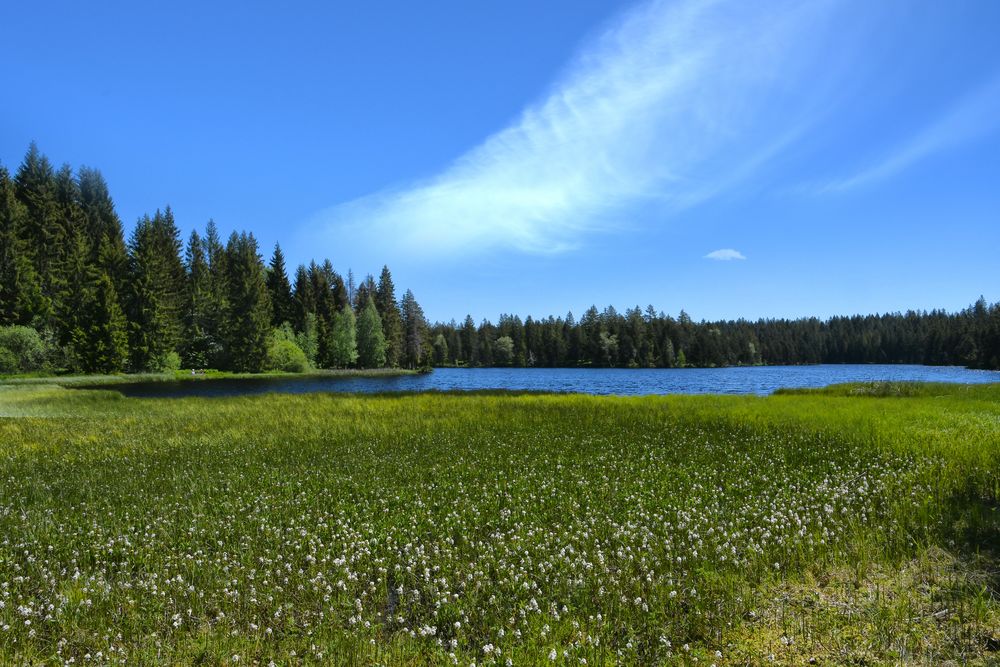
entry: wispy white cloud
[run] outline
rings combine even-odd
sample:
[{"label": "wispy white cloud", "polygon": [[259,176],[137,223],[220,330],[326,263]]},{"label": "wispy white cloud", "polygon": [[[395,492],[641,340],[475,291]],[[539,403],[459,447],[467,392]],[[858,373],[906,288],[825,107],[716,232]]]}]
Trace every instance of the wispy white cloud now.
[{"label": "wispy white cloud", "polygon": [[713,251],[705,255],[704,258],[720,261],[745,260],[746,258],[742,253],[737,250],[728,248]]},{"label": "wispy white cloud", "polygon": [[[750,176],[781,149],[807,120],[791,112],[802,95],[794,89],[810,58],[818,53],[835,0],[746,2],[742,0],[654,0],[629,12],[586,47],[541,101],[528,107],[514,123],[485,140],[435,177],[332,207],[318,215],[308,227],[323,230],[342,247],[365,248],[376,239],[381,256],[443,255],[506,248],[545,254],[576,247],[587,233],[625,228],[634,209],[651,206],[659,218],[714,196]],[[787,112],[779,117],[772,111],[776,101]]]},{"label": "wispy white cloud", "polygon": [[899,146],[881,160],[847,177],[820,184],[809,189],[817,193],[836,193],[870,185],[891,177],[933,154],[964,144],[1000,128],[1000,76],[971,92],[951,108],[945,115],[929,125],[908,141]]}]

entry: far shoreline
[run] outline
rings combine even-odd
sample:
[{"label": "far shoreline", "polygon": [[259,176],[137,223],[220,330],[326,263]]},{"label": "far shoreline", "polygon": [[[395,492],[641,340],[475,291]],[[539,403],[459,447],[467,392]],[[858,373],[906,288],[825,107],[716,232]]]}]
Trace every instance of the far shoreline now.
[{"label": "far shoreline", "polygon": [[218,380],[308,379],[323,378],[373,378],[417,375],[421,371],[401,368],[380,368],[378,369],[320,369],[304,372],[271,371],[258,373],[245,373],[209,370],[192,372],[192,369],[154,373],[61,375],[0,376],[0,385],[20,385],[51,384],[67,386],[89,385],[96,386],[164,382],[196,382]]}]

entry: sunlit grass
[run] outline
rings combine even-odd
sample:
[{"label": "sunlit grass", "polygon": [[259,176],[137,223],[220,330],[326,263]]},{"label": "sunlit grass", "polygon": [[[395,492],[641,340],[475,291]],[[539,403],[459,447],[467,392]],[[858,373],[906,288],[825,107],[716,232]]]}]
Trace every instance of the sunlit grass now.
[{"label": "sunlit grass", "polygon": [[870,663],[989,660],[999,617],[994,569],[1000,446],[1000,388],[849,386],[763,398],[702,396],[623,398],[535,395],[278,395],[217,399],[122,399],[119,394],[39,385],[0,389],[0,662],[181,663],[588,664],[750,664],[861,656]]}]

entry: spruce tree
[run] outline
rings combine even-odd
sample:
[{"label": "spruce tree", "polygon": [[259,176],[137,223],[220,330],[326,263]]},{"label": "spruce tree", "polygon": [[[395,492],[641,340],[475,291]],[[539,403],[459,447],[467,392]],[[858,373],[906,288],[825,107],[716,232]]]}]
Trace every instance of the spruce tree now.
[{"label": "spruce tree", "polygon": [[[299,264],[296,272],[294,292],[294,319],[293,323],[297,331],[302,332],[306,331],[307,316],[312,315],[314,321],[316,308],[308,273],[304,265]],[[311,360],[315,364],[315,357]],[[312,325],[315,329],[315,320]]]},{"label": "spruce tree", "polygon": [[284,257],[279,244],[276,243],[271,260],[267,278],[267,284],[272,306],[272,325],[277,327],[286,322],[291,323],[295,321],[294,305],[291,288],[287,274]]},{"label": "spruce tree", "polygon": [[385,341],[381,322],[373,299],[369,298],[365,303],[357,320],[357,339],[358,361],[359,366],[363,368],[377,368],[385,365]]},{"label": "spruce tree", "polygon": [[58,342],[67,353],[66,362],[76,371],[89,371],[80,361],[91,358],[91,350],[87,349],[89,342],[89,322],[98,316],[89,309],[96,307],[96,301],[93,293],[95,280],[94,271],[88,266],[89,246],[81,229],[74,229],[72,237],[65,250],[64,269],[74,276],[73,280],[65,282],[55,302],[57,308],[54,319],[58,322],[57,337]]},{"label": "spruce tree", "polygon": [[30,325],[47,316],[48,306],[42,295],[39,281],[21,236],[26,220],[26,211],[16,197],[15,186],[6,169],[0,166],[0,326],[13,324]]},{"label": "spruce tree", "polygon": [[38,149],[33,141],[15,176],[16,196],[24,208],[25,215],[21,238],[25,252],[32,263],[33,273],[37,276],[41,297],[38,304],[38,309],[33,318],[35,327],[53,328],[55,323],[52,304],[59,288],[60,273],[57,269],[59,254],[66,244],[63,225],[59,221],[57,204],[55,196],[55,174],[50,162]]},{"label": "spruce tree", "polygon": [[165,286],[163,261],[154,238],[153,221],[145,215],[136,225],[129,243],[129,276],[128,315],[130,366],[133,371],[159,370],[166,356],[173,349],[170,342],[171,314],[166,304],[168,297]]},{"label": "spruce tree", "polygon": [[186,289],[183,317],[184,333],[180,349],[183,366],[191,368],[204,368],[210,365],[210,360],[218,357],[220,342],[214,339],[212,333],[216,328],[212,319],[213,315],[210,271],[205,252],[205,244],[196,230],[191,232],[185,253]]},{"label": "spruce tree", "polygon": [[330,282],[333,276],[332,266],[328,260],[321,265],[311,262],[308,269],[308,275],[312,300],[315,305],[317,336],[317,365],[326,368],[335,366],[332,334],[334,313],[336,312],[334,297]]},{"label": "spruce tree", "polygon": [[386,345],[386,362],[389,367],[396,367],[400,365],[403,353],[403,334],[402,319],[396,299],[394,286],[391,274],[387,266],[383,266],[375,294],[376,307],[381,318]]},{"label": "spruce tree", "polygon": [[244,233],[237,235],[234,231],[226,247],[226,259],[228,290],[228,320],[226,326],[227,353],[233,370],[248,372],[258,372],[263,370],[266,362],[268,337],[270,332],[271,306],[266,283],[266,272],[262,259],[259,255],[257,243],[253,235]]},{"label": "spruce tree", "polygon": [[171,208],[167,206],[162,213],[157,211],[152,221],[151,231],[159,264],[159,279],[166,325],[165,334],[167,338],[166,344],[172,350],[178,348],[183,331],[183,317],[186,275],[181,255],[182,245],[179,231],[176,225]]},{"label": "spruce tree", "polygon": [[427,324],[422,310],[411,291],[407,290],[401,302],[402,320],[404,335],[403,364],[409,368],[419,368],[429,363],[430,344],[427,333]]},{"label": "spruce tree", "polygon": [[376,285],[372,275],[369,273],[357,288],[355,300],[355,311],[360,314],[366,307],[369,301],[374,302],[376,291]]},{"label": "spruce tree", "polygon": [[75,362],[80,370],[87,373],[111,373],[123,371],[128,363],[127,324],[113,282],[108,274],[100,267],[92,266],[88,269],[86,296],[80,308],[82,315],[76,320],[71,342]]},{"label": "spruce tree", "polygon": [[17,233],[23,213],[20,205],[13,196],[13,187],[6,170],[0,166],[0,326],[18,324],[19,316],[20,282],[19,278],[18,261],[20,254],[20,244]]},{"label": "spruce tree", "polygon": [[119,296],[123,295],[127,273],[127,249],[124,238],[122,223],[116,212],[107,184],[98,170],[85,167],[81,167],[78,172],[79,195],[86,233],[90,243],[91,254],[90,263],[101,267],[111,279]]},{"label": "spruce tree", "polygon": [[228,366],[224,341],[223,329],[227,316],[228,289],[225,250],[214,221],[210,219],[207,224],[205,235],[202,240],[203,253],[208,266],[208,291],[205,318],[202,324],[206,338],[209,343],[206,361],[207,367],[222,368]]},{"label": "spruce tree", "polygon": [[329,266],[329,260],[325,260],[324,267],[329,267],[329,278],[335,309],[340,310],[349,307],[353,308],[348,295],[348,290],[344,280],[340,275]]},{"label": "spruce tree", "polygon": [[65,346],[71,346],[71,338],[79,326],[79,320],[88,318],[81,311],[82,304],[89,302],[89,290],[92,286],[87,278],[92,256],[92,244],[85,227],[84,216],[80,203],[79,188],[69,165],[63,165],[55,176],[55,198],[59,223],[62,227],[61,236],[64,240],[62,247],[53,256],[51,267],[50,286],[53,291],[53,327],[58,341]]}]

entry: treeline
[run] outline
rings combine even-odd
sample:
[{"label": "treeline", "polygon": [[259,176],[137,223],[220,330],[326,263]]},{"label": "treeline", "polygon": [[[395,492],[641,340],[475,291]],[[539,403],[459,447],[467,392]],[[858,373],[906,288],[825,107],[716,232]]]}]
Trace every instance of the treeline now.
[{"label": "treeline", "polygon": [[243,371],[436,366],[663,367],[835,363],[908,363],[1000,368],[1000,306],[982,300],[957,314],[939,311],[816,319],[696,322],[683,312],[676,318],[649,308],[588,310],[580,317],[535,319],[504,315],[496,322],[429,324],[410,290],[398,302],[390,270],[384,266],[377,281],[370,274],[357,284],[350,270],[345,280],[328,261],[299,266],[290,280],[279,245],[265,265],[253,234],[233,232],[224,243],[213,221],[183,244],[170,207],[139,220],[127,242],[107,186],[98,170],[53,166],[33,143],[13,177],[0,165],[0,373],[38,370],[87,372],[156,371],[185,367]]},{"label": "treeline", "polygon": [[377,282],[370,274],[356,286],[352,272],[345,281],[328,260],[298,267],[291,282],[278,244],[266,266],[252,234],[233,232],[224,243],[212,220],[201,235],[195,230],[183,244],[170,207],[139,220],[127,243],[105,180],[98,171],[84,167],[75,172],[68,164],[56,170],[33,143],[13,177],[0,165],[0,373],[40,370],[86,372],[157,371],[181,368],[207,368],[251,372],[273,369],[300,371],[310,368],[421,367],[429,362],[427,322],[410,290],[398,302],[390,270],[384,266]]},{"label": "treeline", "polygon": [[435,324],[431,330],[434,365],[578,367],[662,367],[850,363],[902,363],[1000,368],[1000,303],[989,305],[981,297],[974,305],[956,314],[936,311],[831,318],[825,322],[815,318],[694,322],[683,310],[677,319],[649,307],[642,311],[638,306],[619,314],[612,306],[601,312],[591,306],[577,322],[572,313],[563,318],[536,319],[502,315],[496,325],[486,320],[477,326],[470,316],[462,323]]}]

